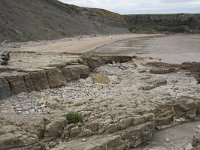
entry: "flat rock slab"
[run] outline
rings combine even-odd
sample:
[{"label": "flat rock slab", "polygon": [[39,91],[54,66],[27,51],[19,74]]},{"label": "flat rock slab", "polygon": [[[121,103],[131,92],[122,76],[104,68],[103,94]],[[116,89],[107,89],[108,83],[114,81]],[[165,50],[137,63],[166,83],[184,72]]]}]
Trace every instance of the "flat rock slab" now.
[{"label": "flat rock slab", "polygon": [[53,150],[64,150],[68,149],[79,150],[113,150],[111,149],[122,150],[123,148],[123,144],[121,140],[120,136],[107,135],[105,136],[97,136],[91,137],[85,140],[81,139],[79,139],[72,141],[64,143],[63,143],[52,149]]},{"label": "flat rock slab", "polygon": [[192,123],[187,123],[161,131],[156,132],[153,137],[152,141],[150,144],[150,145],[134,149],[137,150],[150,150],[148,149],[155,150],[166,150],[173,149],[171,150],[184,149],[191,146],[192,139],[194,134],[200,130],[196,127],[200,124],[200,122],[190,122]]},{"label": "flat rock slab", "polygon": [[8,65],[6,66],[0,66],[0,77],[10,75],[16,72],[28,72],[42,70],[45,68],[43,67],[63,67],[67,64],[79,63],[78,62],[82,59],[77,55],[60,54],[52,53],[36,53],[18,52],[11,52],[11,59]]}]

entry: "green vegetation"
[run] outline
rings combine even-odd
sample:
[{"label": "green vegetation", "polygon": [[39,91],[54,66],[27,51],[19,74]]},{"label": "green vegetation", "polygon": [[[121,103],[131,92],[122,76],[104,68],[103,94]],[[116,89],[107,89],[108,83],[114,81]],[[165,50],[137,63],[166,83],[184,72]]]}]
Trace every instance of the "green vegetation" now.
[{"label": "green vegetation", "polygon": [[79,102],[73,105],[76,107],[83,105],[83,103]]},{"label": "green vegetation", "polygon": [[65,115],[66,119],[70,125],[71,124],[73,123],[74,124],[83,123],[84,119],[84,117],[82,116],[83,115],[77,112],[71,112]]},{"label": "green vegetation", "polygon": [[148,31],[157,30],[158,29],[158,25],[156,25],[148,23],[141,23],[137,24],[131,24],[129,27],[129,31],[132,32],[139,32]]}]

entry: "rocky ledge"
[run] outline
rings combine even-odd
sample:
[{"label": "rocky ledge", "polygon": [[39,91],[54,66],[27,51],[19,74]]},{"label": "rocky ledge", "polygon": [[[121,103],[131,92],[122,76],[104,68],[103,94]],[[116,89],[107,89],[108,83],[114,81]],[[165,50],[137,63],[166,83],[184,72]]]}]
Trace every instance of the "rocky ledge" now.
[{"label": "rocky ledge", "polygon": [[[73,66],[82,65],[81,70],[85,67],[88,73],[82,79],[67,81],[63,87],[53,89],[49,88],[38,91],[24,92],[2,100],[0,107],[0,149],[30,149],[39,150],[45,149],[62,150],[66,149],[105,150],[114,149],[119,150],[130,149],[147,144],[151,141],[154,131],[163,129],[189,121],[198,120],[200,109],[199,91],[200,87],[193,75],[189,70],[179,67],[183,65],[173,65],[161,63],[138,63],[137,58],[133,59],[129,57],[111,57],[83,56],[80,64],[72,64],[62,67],[58,67],[61,74],[65,79],[63,68],[73,70]],[[55,76],[57,81],[61,76]],[[51,73],[47,74],[49,80]],[[78,73],[81,78],[80,69]],[[40,84],[42,80],[38,79]],[[48,81],[49,87],[51,82]],[[45,70],[46,72],[51,70]]]},{"label": "rocky ledge", "polygon": [[[39,91],[44,89],[53,88],[57,88],[65,85],[67,81],[69,81],[88,77],[89,73],[95,68],[99,66],[107,63],[128,61],[132,59],[131,57],[125,57],[115,56],[111,57],[89,56],[62,55],[54,54],[55,55],[38,54],[36,53],[30,54],[22,53],[26,57],[32,55],[31,58],[34,59],[32,63],[36,63],[33,67],[27,63],[30,59],[22,59],[26,61],[18,60],[14,60],[8,67],[2,66],[0,68],[0,100],[22,92],[26,92]],[[45,60],[45,62],[41,61],[41,59],[49,59],[51,60]],[[18,54],[13,54],[15,59],[16,55],[20,55]],[[37,56],[39,58],[33,58]],[[49,57],[55,57],[52,59]],[[45,56],[40,55],[46,55]]]}]

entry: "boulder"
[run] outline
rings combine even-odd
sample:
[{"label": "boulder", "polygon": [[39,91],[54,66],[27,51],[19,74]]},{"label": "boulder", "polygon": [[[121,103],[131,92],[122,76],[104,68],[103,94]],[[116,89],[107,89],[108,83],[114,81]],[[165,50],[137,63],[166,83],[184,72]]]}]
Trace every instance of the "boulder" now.
[{"label": "boulder", "polygon": [[17,75],[15,76],[11,76],[7,77],[7,80],[10,86],[10,88],[13,94],[17,94],[23,92],[28,92],[28,89],[27,89],[25,81],[23,76],[21,75]]},{"label": "boulder", "polygon": [[85,78],[88,77],[88,76],[90,72],[90,70],[88,66],[84,65],[71,65],[64,67],[62,70],[63,75],[65,79],[66,80],[68,81],[77,79],[81,78]]},{"label": "boulder", "polygon": [[197,106],[196,102],[193,98],[185,96],[180,96],[182,97],[178,97],[173,107],[175,111],[175,116],[178,118],[183,117],[184,119],[184,117],[188,119],[195,119],[197,111]]},{"label": "boulder", "polygon": [[35,90],[39,90],[37,91],[41,90],[50,88],[50,87],[47,77],[46,71],[39,71],[37,72],[31,72],[30,75],[31,80],[34,86]]},{"label": "boulder", "polygon": [[63,86],[65,83],[65,79],[62,73],[59,69],[50,69],[52,70],[47,70],[47,75],[50,87],[51,88],[55,88]]},{"label": "boulder", "polygon": [[92,77],[94,83],[99,84],[108,84],[110,81],[107,75],[105,74],[104,74],[100,73],[102,74],[97,74]]},{"label": "boulder", "polygon": [[88,67],[92,70],[96,68],[102,66],[100,65],[106,64],[105,60],[101,57],[97,56],[85,56],[87,55],[83,56],[83,59],[87,66],[90,66]]},{"label": "boulder", "polygon": [[174,68],[152,68],[151,70],[150,68],[150,73],[155,74],[165,74],[174,72],[177,70]]},{"label": "boulder", "polygon": [[139,87],[139,89],[144,90],[152,90],[153,89],[167,84],[167,80],[163,79],[158,79],[156,80],[155,80],[147,82],[147,85],[146,85]]},{"label": "boulder", "polygon": [[52,137],[56,138],[61,136],[64,129],[64,126],[65,128],[67,121],[66,123],[66,118],[64,117],[60,117],[54,120],[46,126],[46,131],[45,136]]}]

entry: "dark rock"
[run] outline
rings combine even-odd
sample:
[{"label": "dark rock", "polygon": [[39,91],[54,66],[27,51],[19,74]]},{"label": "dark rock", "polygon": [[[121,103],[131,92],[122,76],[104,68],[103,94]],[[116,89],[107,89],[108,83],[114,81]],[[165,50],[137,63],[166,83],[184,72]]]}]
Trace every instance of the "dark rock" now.
[{"label": "dark rock", "polygon": [[7,80],[10,86],[10,88],[13,94],[17,94],[23,92],[28,92],[24,78],[22,75],[16,75],[18,76],[13,76],[7,77]]},{"label": "dark rock", "polygon": [[165,74],[174,72],[177,70],[174,68],[152,68],[150,71],[150,73],[155,74]]},{"label": "dark rock", "polygon": [[89,66],[88,68],[86,65],[70,65],[65,67],[62,69],[62,72],[64,77],[67,81],[72,80],[78,79],[80,78],[84,78],[88,77],[88,76],[90,72]]},{"label": "dark rock", "polygon": [[[86,55],[88,56],[83,56],[83,59],[87,66],[92,70],[96,68],[102,66],[100,65],[106,64],[105,60],[101,57],[97,56],[90,56]],[[110,62],[111,63],[112,63],[111,59]]]},{"label": "dark rock", "polygon": [[198,132],[193,136],[192,145],[194,147],[200,146],[200,133]]},{"label": "dark rock", "polygon": [[31,92],[35,90],[34,84],[33,83],[30,77],[30,74],[26,74],[25,76],[24,74],[24,78],[28,92]]},{"label": "dark rock", "polygon": [[151,14],[153,15],[126,15],[124,16],[129,25],[129,30],[132,32],[142,32],[155,33],[156,31],[161,32],[173,32],[178,33],[180,32],[199,33],[200,22],[199,19],[200,18],[199,14],[174,14],[168,15],[170,14],[164,15],[155,15]]},{"label": "dark rock", "polygon": [[11,93],[10,87],[8,83],[6,78],[0,78],[0,99],[6,98],[12,96],[12,91]]},{"label": "dark rock", "polygon": [[10,56],[9,52],[5,51],[0,55],[1,61],[1,65],[7,65],[9,60],[10,60]]},{"label": "dark rock", "polygon": [[41,71],[37,72],[34,72],[30,73],[30,77],[33,84],[35,88],[35,90],[41,90],[50,88],[50,86],[47,78],[46,71]]}]

